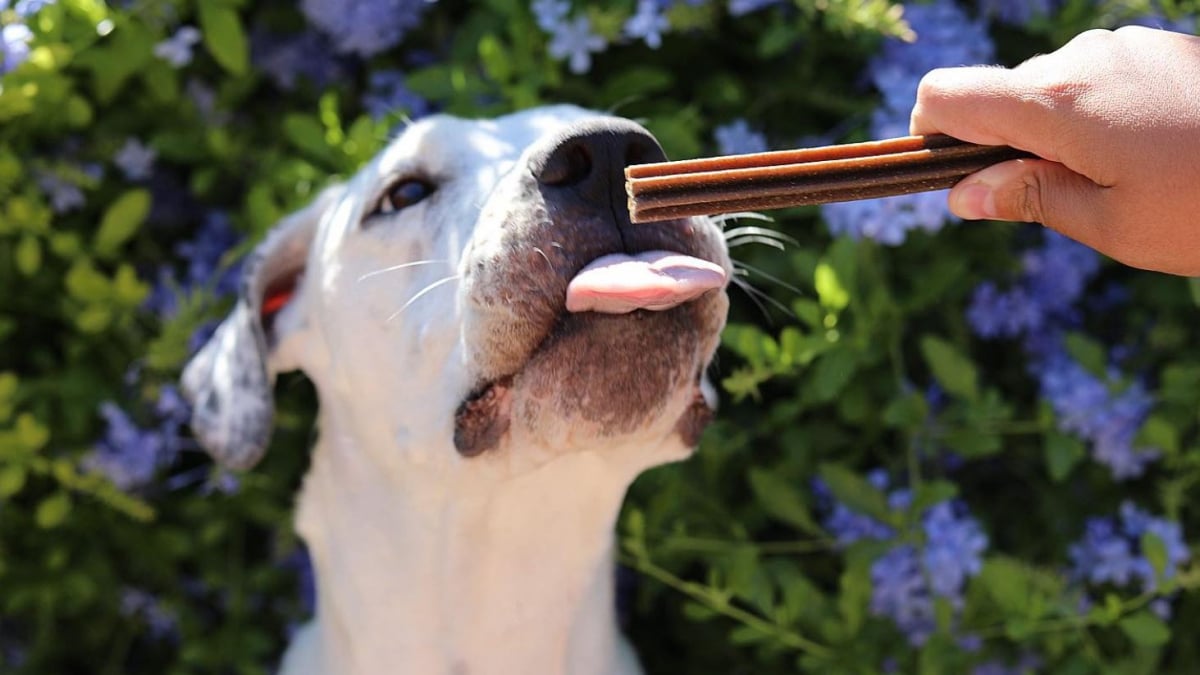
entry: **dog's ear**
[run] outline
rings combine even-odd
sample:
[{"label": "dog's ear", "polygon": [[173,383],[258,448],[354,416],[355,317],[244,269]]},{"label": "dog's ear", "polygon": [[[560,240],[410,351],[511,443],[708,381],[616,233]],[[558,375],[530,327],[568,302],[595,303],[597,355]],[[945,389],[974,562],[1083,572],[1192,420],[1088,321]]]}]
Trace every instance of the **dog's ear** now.
[{"label": "dog's ear", "polygon": [[281,324],[295,324],[295,318],[280,316],[299,289],[319,222],[341,194],[340,186],[325,190],[311,205],[287,217],[272,229],[244,262],[238,298],[231,313],[185,367],[182,377],[182,389],[192,405],[191,427],[196,438],[217,462],[228,468],[248,469],[257,463],[265,451],[273,429],[274,407],[273,387],[276,373],[282,368],[271,358],[288,328]]}]

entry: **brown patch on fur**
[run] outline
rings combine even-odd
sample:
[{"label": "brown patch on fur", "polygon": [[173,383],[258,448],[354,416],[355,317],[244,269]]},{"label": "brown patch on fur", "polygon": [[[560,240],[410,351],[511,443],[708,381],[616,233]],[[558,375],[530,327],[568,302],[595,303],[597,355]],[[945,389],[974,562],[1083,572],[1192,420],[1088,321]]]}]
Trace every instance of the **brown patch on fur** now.
[{"label": "brown patch on fur", "polygon": [[714,411],[710,408],[701,391],[697,387],[692,401],[676,424],[676,429],[687,447],[697,446],[704,431],[714,416]]},{"label": "brown patch on fur", "polygon": [[508,431],[511,423],[511,377],[506,377],[487,386],[479,392],[463,401],[456,412],[454,438],[455,447],[460,454],[466,457],[473,457],[498,446],[501,440]]}]

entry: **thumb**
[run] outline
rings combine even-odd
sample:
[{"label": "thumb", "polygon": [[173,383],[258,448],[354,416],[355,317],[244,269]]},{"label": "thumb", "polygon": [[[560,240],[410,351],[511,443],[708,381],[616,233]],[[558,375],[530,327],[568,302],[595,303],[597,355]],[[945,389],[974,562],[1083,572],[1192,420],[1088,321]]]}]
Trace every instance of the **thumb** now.
[{"label": "thumb", "polygon": [[1104,223],[1106,188],[1056,162],[1039,159],[1020,159],[997,164],[970,175],[954,186],[948,196],[950,211],[966,220],[991,219],[1041,223],[1089,246],[1095,245]]}]

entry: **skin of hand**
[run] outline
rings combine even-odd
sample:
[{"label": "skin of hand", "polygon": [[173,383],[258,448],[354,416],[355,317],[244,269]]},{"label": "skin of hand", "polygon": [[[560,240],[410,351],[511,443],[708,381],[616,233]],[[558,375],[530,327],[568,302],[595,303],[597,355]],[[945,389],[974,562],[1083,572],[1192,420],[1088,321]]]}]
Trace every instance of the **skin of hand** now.
[{"label": "skin of hand", "polygon": [[927,74],[920,84],[910,126],[914,134],[943,133],[972,143],[1014,146],[1039,157],[996,164],[963,179],[949,194],[950,211],[963,218],[1039,222],[1130,266],[1184,275],[1200,275],[1200,37],[1130,26],[1114,31],[1094,30],[1082,33],[1055,52],[1030,59],[1014,68],[972,67],[937,69]]}]

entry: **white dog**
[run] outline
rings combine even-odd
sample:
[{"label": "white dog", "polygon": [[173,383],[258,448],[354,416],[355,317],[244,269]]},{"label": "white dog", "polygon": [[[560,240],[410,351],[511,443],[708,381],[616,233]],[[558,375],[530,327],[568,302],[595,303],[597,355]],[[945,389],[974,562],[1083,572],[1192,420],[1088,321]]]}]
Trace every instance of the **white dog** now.
[{"label": "white dog", "polygon": [[646,467],[688,456],[712,411],[701,385],[726,317],[725,285],[730,266],[721,232],[709,219],[685,219],[650,225],[630,225],[621,173],[627,164],[663,159],[658,145],[644,129],[627,120],[554,106],[482,122],[439,116],[412,124],[369,165],[278,225],[248,260],[240,299],[232,313],[183,374],[198,439],[223,464],[245,469],[258,461],[272,432],[274,374],[300,368],[313,380],[320,400],[319,439],[298,501],[296,523],[313,556],[318,589],[316,616],[290,646],[281,671],[289,675],[527,675],[637,673],[640,667],[616,626],[613,596],[613,525],[628,484]]}]

